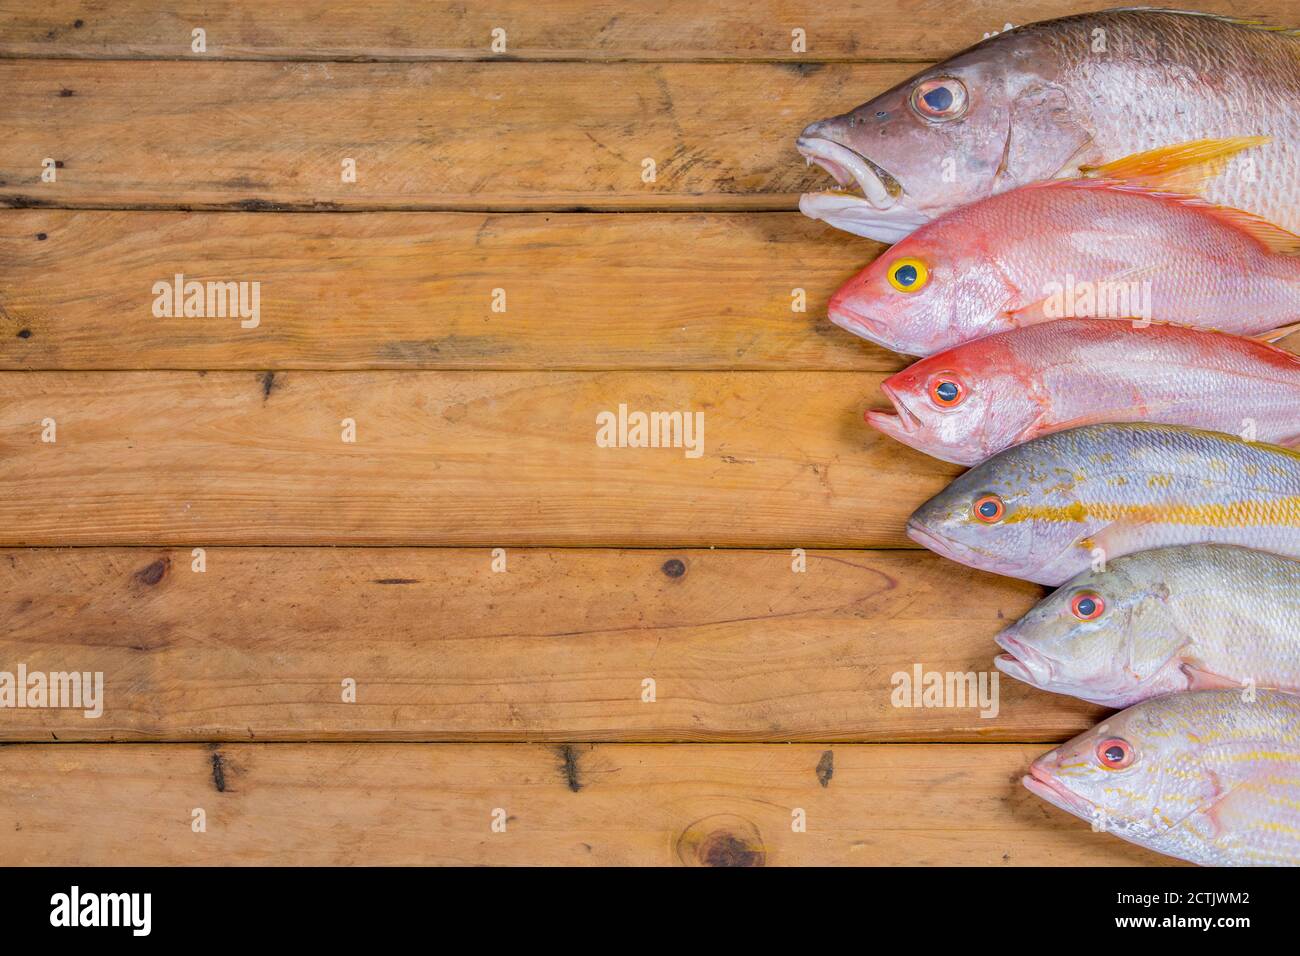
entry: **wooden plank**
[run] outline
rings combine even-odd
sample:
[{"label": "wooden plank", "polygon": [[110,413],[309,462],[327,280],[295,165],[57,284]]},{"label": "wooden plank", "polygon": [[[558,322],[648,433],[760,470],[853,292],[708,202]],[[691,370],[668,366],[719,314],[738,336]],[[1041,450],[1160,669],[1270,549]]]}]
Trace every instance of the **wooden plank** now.
[{"label": "wooden plank", "polygon": [[[260,210],[270,208],[607,209],[726,208],[794,210],[799,192],[828,186],[826,174],[805,165],[792,144],[808,122],[857,104],[909,74],[909,65],[829,65],[815,70],[776,64],[274,63],[103,62],[62,60],[0,60],[0,119],[6,134],[0,142],[0,204],[101,206],[172,205]],[[45,158],[60,164],[53,183],[40,181]],[[343,160],[356,160],[356,182],[343,182]],[[647,158],[655,163],[654,182],[642,180]]]},{"label": "wooden plank", "polygon": [[[772,59],[779,60],[892,59],[937,60],[1012,22],[1016,24],[1114,6],[1114,0],[971,0],[960,5],[912,0],[845,0],[832,4],[798,0],[662,0],[651,8],[631,0],[548,0],[544,5],[520,0],[497,0],[493,4],[431,3],[414,6],[402,0],[331,0],[327,2],[171,2],[164,8],[147,0],[47,0],[40,4],[0,1],[0,56],[29,56],[268,59],[478,59],[491,57],[492,29],[505,28],[508,57],[522,59]],[[1231,13],[1295,25],[1290,5],[1282,0],[1245,0],[1232,6]],[[1222,13],[1228,9],[1217,0],[1179,0],[1179,8]],[[190,38],[195,27],[206,29],[206,53],[193,53]],[[793,52],[791,31],[799,27],[807,34],[807,52]]]},{"label": "wooden plank", "polygon": [[[648,745],[370,744],[56,745],[0,747],[1,863],[9,865],[493,865],[1129,865],[1173,862],[1102,833],[1031,795],[1017,781],[1042,745]],[[806,833],[791,829],[795,809],[806,813]],[[194,810],[204,811],[206,831],[193,832]],[[490,829],[496,811],[508,821],[504,834]]]},{"label": "wooden plank", "polygon": [[[810,552],[800,573],[788,552],[519,550],[507,552],[502,572],[487,549],[248,549],[207,549],[203,573],[195,573],[191,550],[81,549],[0,552],[1,668],[6,671],[103,673],[102,715],[88,719],[77,709],[0,709],[0,739],[9,740],[767,740],[1061,740],[1097,723],[1104,710],[998,677],[991,636],[1030,607],[1043,592],[1035,586],[958,567],[927,552]],[[925,671],[985,674],[997,705],[983,710],[973,698],[940,708],[895,707],[895,674],[912,675],[917,664]],[[343,702],[343,680],[356,681],[355,702]],[[654,681],[654,702],[642,700],[646,679]]]},{"label": "wooden plank", "polygon": [[[465,213],[284,214],[12,210],[0,215],[0,369],[582,368],[859,369],[894,371],[904,359],[834,328],[826,318],[826,301],[835,289],[883,247],[793,214],[499,214]],[[176,273],[197,281],[259,283],[255,318],[160,318],[154,315],[154,283],[172,284]],[[494,289],[504,290],[506,312],[492,312]],[[806,294],[806,312],[792,312],[797,288]]]},{"label": "wooden plank", "polygon": [[[503,372],[73,373],[37,372],[0,375],[0,545],[125,544],[350,544],[832,548],[909,546],[902,529],[907,515],[961,470],[902,446],[864,425],[861,410],[877,393],[879,376],[871,373],[583,373]],[[598,418],[618,415],[680,412],[695,432],[675,435],[679,447],[599,447]],[[354,422],[356,442],[348,443],[346,421]]]}]

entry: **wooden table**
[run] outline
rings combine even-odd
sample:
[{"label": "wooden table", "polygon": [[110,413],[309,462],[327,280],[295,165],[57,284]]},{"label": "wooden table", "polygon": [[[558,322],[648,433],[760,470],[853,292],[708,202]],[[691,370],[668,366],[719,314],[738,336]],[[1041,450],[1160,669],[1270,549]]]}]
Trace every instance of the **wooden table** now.
[{"label": "wooden table", "polygon": [[[796,194],[826,182],[792,150],[804,123],[850,107],[997,28],[1109,3],[1003,3],[561,0],[417,5],[394,0],[176,3],[3,0],[0,7],[0,440],[0,670],[103,672],[103,716],[67,709],[0,709],[0,863],[13,864],[1125,864],[1166,862],[1042,804],[1017,783],[1031,758],[1098,720],[1102,710],[1004,680],[996,717],[968,708],[893,707],[893,674],[991,671],[992,635],[1041,596],[1037,587],[971,571],[914,548],[901,532],[908,513],[958,472],[874,433],[860,420],[900,358],[835,330],[824,317],[827,295],[882,248],[799,216]],[[619,409],[704,412],[704,450],[598,447],[597,415]],[[155,315],[156,283],[259,282],[258,319]],[[1231,12],[1283,19],[1282,0],[1244,0]],[[807,53],[790,51],[794,29],[806,31]]]}]

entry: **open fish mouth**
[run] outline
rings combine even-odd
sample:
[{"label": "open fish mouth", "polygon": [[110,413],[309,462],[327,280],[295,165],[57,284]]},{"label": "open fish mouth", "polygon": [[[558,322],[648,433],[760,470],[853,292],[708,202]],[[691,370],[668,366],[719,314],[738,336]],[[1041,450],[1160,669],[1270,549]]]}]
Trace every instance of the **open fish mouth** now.
[{"label": "open fish mouth", "polygon": [[893,176],[862,155],[847,147],[824,138],[800,136],[796,142],[796,147],[809,163],[815,163],[828,172],[840,187],[857,186],[868,203],[876,210],[884,210],[894,207],[903,192],[902,187]]},{"label": "open fish mouth", "polygon": [[869,424],[886,434],[897,437],[913,435],[922,428],[922,421],[903,401],[900,395],[888,383],[881,383],[880,389],[893,406],[894,412],[873,409],[866,412],[865,419]]},{"label": "open fish mouth", "polygon": [[[900,240],[928,221],[930,217],[904,204],[905,190],[893,175],[854,150],[818,135],[802,135],[796,141],[796,147],[809,164],[815,163],[832,176],[841,190],[807,193],[800,197],[799,209],[803,214],[856,235],[891,244]],[[845,191],[854,186],[858,192]]]}]

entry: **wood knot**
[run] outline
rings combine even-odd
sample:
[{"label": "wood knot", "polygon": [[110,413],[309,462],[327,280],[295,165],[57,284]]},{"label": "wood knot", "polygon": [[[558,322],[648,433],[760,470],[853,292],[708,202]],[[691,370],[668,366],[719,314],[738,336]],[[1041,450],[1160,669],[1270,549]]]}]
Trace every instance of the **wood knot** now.
[{"label": "wood knot", "polygon": [[134,577],[136,581],[147,586],[155,586],[163,579],[171,564],[170,558],[160,558],[135,573]]},{"label": "wood knot", "polygon": [[699,819],[686,828],[678,839],[676,847],[679,859],[687,866],[718,867],[760,867],[766,865],[766,853],[759,830],[752,822],[732,814],[720,814]]},{"label": "wood knot", "polygon": [[679,578],[684,575],[686,571],[686,567],[683,561],[676,558],[665,561],[661,567],[662,572],[670,578]]}]

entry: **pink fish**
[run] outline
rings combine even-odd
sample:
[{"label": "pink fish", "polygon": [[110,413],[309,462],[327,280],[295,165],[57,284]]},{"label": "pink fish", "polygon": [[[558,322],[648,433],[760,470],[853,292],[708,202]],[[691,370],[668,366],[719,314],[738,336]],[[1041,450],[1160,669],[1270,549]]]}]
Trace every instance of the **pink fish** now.
[{"label": "pink fish", "polygon": [[1167,188],[1174,183],[1184,186],[1219,167],[1214,164],[1259,140],[1191,143],[1122,160],[1098,171],[1100,178],[1050,181],[1022,187],[963,206],[922,227],[886,251],[836,292],[827,308],[832,321],[848,331],[898,352],[924,356],[988,334],[1064,317],[1139,318],[1258,336],[1300,321],[1300,238],[1258,217]]},{"label": "pink fish", "polygon": [[1064,319],[987,336],[925,358],[882,382],[881,387],[895,412],[868,410],[865,420],[884,433],[934,457],[962,464],[975,464],[1006,448],[1038,436],[1084,424],[1142,421],[1191,426],[1281,445],[1300,445],[1300,357],[1259,341],[1217,332],[1158,324],[1138,328],[1126,321],[1099,319]]}]

